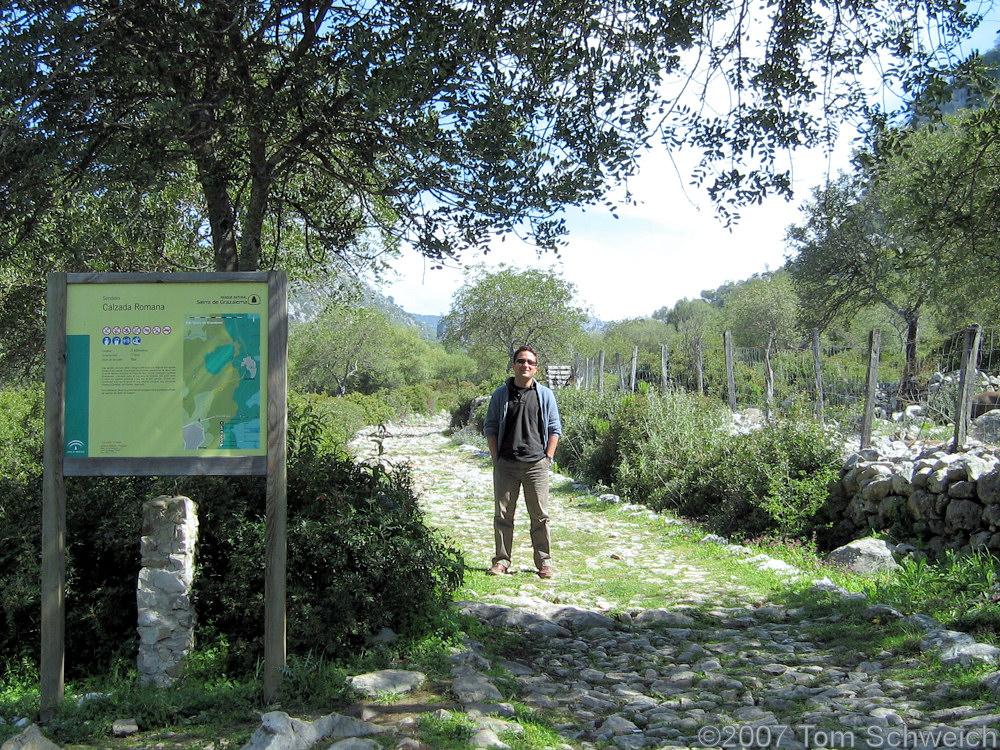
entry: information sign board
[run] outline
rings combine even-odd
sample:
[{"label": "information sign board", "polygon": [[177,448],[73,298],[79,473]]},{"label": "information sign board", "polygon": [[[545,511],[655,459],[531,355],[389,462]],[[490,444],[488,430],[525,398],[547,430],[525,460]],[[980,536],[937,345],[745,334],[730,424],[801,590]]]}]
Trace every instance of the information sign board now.
[{"label": "information sign board", "polygon": [[65,458],[192,458],[266,455],[268,288],[267,282],[204,282],[196,283],[69,283],[66,301],[66,366],[64,452]]}]

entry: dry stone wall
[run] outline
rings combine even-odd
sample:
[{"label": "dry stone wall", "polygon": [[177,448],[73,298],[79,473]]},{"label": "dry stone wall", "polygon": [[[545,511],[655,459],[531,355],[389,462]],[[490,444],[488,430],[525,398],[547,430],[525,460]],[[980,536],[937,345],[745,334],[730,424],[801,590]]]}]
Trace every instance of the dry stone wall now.
[{"label": "dry stone wall", "polygon": [[896,540],[911,542],[933,553],[948,549],[968,551],[978,549],[1000,550],[1000,447],[975,445],[962,452],[951,452],[949,444],[907,446],[898,442],[856,452],[848,458],[837,481],[830,488],[831,494],[820,515],[833,524],[833,542],[840,543],[866,535],[872,531],[888,530]]}]

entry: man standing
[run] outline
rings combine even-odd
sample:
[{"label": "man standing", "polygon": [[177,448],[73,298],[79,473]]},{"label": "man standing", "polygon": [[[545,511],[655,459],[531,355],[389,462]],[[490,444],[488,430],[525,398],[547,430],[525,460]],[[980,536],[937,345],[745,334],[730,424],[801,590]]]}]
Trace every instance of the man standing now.
[{"label": "man standing", "polygon": [[548,507],[548,476],[562,429],[556,400],[551,389],[534,381],[538,365],[537,353],[526,345],[515,352],[512,363],[513,375],[492,394],[484,424],[484,430],[493,462],[495,554],[488,575],[501,575],[506,573],[510,565],[515,512],[520,489],[524,489],[525,503],[530,519],[530,534],[538,576],[552,578]]}]

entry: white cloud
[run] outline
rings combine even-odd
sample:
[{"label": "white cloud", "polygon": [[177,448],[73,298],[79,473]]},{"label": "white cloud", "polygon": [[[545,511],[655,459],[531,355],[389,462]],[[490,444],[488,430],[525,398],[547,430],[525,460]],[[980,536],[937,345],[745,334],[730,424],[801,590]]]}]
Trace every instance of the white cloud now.
[{"label": "white cloud", "polygon": [[[852,139],[846,134],[832,154],[802,151],[789,156],[795,199],[790,203],[776,197],[742,210],[740,222],[729,231],[717,220],[705,192],[696,187],[685,187],[691,164],[674,165],[666,152],[650,152],[629,187],[641,203],[619,207],[617,220],[604,207],[567,211],[568,243],[559,258],[549,255],[538,258],[533,249],[515,239],[495,244],[492,253],[464,258],[465,263],[507,264],[522,267],[554,268],[578,287],[578,303],[590,307],[601,320],[646,316],[663,306],[672,306],[678,299],[698,297],[702,291],[782,265],[785,255],[784,236],[788,226],[801,220],[798,206],[830,175],[848,167]],[[432,270],[428,263],[411,251],[393,265],[401,277],[382,289],[409,313],[444,314],[464,278],[460,269]],[[995,45],[1000,12],[992,10],[968,46],[985,50]]]},{"label": "white cloud", "polygon": [[[695,297],[726,282],[739,280],[784,263],[785,249],[783,239],[787,226],[799,220],[797,204],[777,197],[743,209],[740,222],[728,231],[714,214],[707,197],[691,187],[686,194],[673,168],[666,169],[656,157],[646,160],[631,187],[640,204],[621,206],[616,220],[604,206],[568,212],[569,239],[559,258],[550,254],[538,257],[533,248],[515,239],[496,244],[490,254],[466,257],[466,263],[484,262],[491,267],[503,262],[518,267],[553,268],[578,288],[578,303],[591,309],[603,321],[646,316],[663,306],[671,306],[682,297]],[[450,268],[437,270],[410,251],[394,265],[401,278],[383,290],[408,312],[434,314],[447,312],[452,296],[462,283],[462,270]],[[796,194],[806,198],[810,187],[824,180],[828,162],[822,155],[804,155],[796,160],[799,172],[809,175],[796,183]]]}]

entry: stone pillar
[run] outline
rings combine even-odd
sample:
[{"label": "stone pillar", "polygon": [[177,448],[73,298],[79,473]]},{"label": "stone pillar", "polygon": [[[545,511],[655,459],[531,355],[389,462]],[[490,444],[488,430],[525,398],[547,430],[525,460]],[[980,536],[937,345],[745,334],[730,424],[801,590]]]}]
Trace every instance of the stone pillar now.
[{"label": "stone pillar", "polygon": [[198,521],[195,503],[188,498],[179,496],[161,496],[144,503],[141,545],[141,567],[137,588],[139,648],[137,663],[141,683],[167,687],[182,675],[185,660],[194,644],[194,629],[195,615],[190,596],[194,573]]}]

